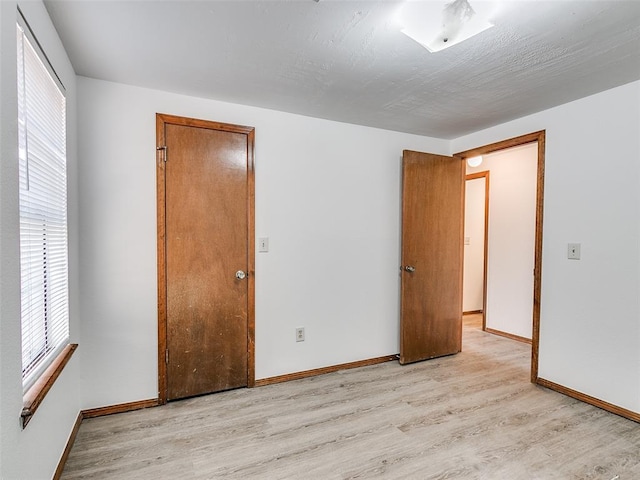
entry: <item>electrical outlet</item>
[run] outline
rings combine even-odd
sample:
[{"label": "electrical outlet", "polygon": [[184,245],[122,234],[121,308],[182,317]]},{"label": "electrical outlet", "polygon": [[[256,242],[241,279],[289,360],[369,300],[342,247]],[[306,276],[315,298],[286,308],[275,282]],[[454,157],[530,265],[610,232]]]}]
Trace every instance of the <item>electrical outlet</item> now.
[{"label": "electrical outlet", "polygon": [[296,329],[296,342],[303,342],[305,339],[305,331],[304,327],[299,327],[297,328]]}]

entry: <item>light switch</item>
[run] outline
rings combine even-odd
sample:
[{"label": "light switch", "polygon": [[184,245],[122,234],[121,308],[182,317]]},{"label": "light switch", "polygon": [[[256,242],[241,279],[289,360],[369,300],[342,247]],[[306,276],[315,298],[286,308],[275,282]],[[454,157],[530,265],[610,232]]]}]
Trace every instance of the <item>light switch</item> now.
[{"label": "light switch", "polygon": [[464,237],[464,245],[470,245],[470,237]]},{"label": "light switch", "polygon": [[569,243],[568,245],[567,254],[567,258],[570,259],[579,260],[580,258],[581,243]]},{"label": "light switch", "polygon": [[258,241],[258,251],[264,253],[268,252],[269,250],[269,238],[267,237],[260,237]]}]

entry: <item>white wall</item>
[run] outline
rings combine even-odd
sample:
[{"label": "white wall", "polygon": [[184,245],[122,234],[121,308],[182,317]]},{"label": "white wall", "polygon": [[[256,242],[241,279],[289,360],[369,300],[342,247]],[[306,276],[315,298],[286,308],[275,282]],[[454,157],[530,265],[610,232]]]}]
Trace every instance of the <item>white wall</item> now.
[{"label": "white wall", "polygon": [[[22,479],[37,480],[51,478],[55,470],[79,411],[80,404],[79,385],[79,356],[82,346],[72,358],[25,429],[21,429],[19,418],[22,407],[21,359],[19,238],[16,74],[16,18],[17,6],[15,1],[3,0],[0,5],[0,158],[0,258],[0,378],[0,477],[4,480]],[[69,166],[69,195],[70,199],[69,220],[71,341],[78,342],[78,304],[77,300],[78,276],[77,206],[75,84],[76,77],[42,3],[22,0],[19,5],[66,87],[68,111],[67,122],[67,150]]]},{"label": "white wall", "polygon": [[[617,88],[457,139],[452,142],[453,151],[461,151],[546,128],[546,155],[541,318],[539,376],[546,379],[636,412],[640,412],[640,221],[640,82],[634,82]],[[566,259],[567,242],[582,243],[582,259],[578,261]]]},{"label": "white wall", "polygon": [[[155,148],[155,112],[254,126],[256,130],[256,236],[270,236],[270,253],[256,253],[256,375],[257,379],[391,354],[398,353],[400,190],[400,167],[403,148],[448,154],[449,141],[421,137],[110,83],[79,77],[79,126],[82,292],[83,386],[85,408],[157,397],[157,320]],[[299,325],[306,328],[306,342],[296,343],[294,332]]]},{"label": "white wall", "polygon": [[[451,141],[424,138],[87,79],[79,77],[81,246],[83,365],[83,407],[87,408],[156,397],[156,347],[155,112],[256,126],[256,236],[270,236],[271,253],[256,255],[256,374],[261,378],[394,353],[398,350],[398,298],[400,155],[403,148],[442,153],[460,151],[546,128],[547,148],[540,370],[539,376],[634,411],[640,411],[640,339],[638,297],[639,232],[637,219],[639,203],[638,82]],[[566,260],[566,242],[583,242],[583,259],[578,262]],[[307,339],[303,344],[294,342],[294,327],[305,326]]]},{"label": "white wall", "polygon": [[483,310],[484,274],[484,236],[485,196],[486,178],[477,178],[477,179],[467,180],[465,186],[465,204],[464,235],[465,239],[464,254],[463,299],[463,311],[467,312]]},{"label": "white wall", "polygon": [[533,281],[537,172],[537,143],[521,146],[485,155],[481,167],[467,167],[467,173],[490,171],[490,177],[487,278],[487,303],[485,315],[486,327],[530,339],[532,332],[533,298]]}]

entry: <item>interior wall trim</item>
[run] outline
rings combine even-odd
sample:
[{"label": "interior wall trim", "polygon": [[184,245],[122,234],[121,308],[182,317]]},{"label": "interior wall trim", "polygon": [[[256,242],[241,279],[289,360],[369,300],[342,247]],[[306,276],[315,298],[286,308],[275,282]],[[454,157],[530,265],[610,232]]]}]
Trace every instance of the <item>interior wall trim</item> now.
[{"label": "interior wall trim", "polygon": [[489,333],[507,338],[524,343],[531,344],[532,340],[528,338],[520,336],[506,332],[490,328],[485,328],[485,331]]},{"label": "interior wall trim", "polygon": [[23,396],[23,408],[21,414],[22,429],[24,429],[27,425],[46,396],[60,375],[78,346],[78,344],[67,344],[48,367],[44,371],[36,381]]},{"label": "interior wall trim", "polygon": [[263,386],[311,377],[328,373],[338,372],[337,371],[355,368],[393,361],[398,359],[398,354],[384,356],[352,362],[336,365],[298,372],[255,380],[255,387]]},{"label": "interior wall trim", "polygon": [[155,399],[150,399],[107,406],[84,410],[81,412],[84,418],[91,418],[132,411],[157,406],[159,405],[159,401],[156,397]]},{"label": "interior wall trim", "polygon": [[61,456],[54,474],[52,478],[56,480],[60,479],[82,422],[86,418],[93,418],[118,413],[122,413],[145,408],[154,407],[159,405],[159,399],[149,399],[140,401],[119,404],[84,410],[81,410],[78,415],[68,439],[64,450]]},{"label": "interior wall trim", "polygon": [[542,378],[538,377],[535,383],[543,387],[547,388],[589,404],[609,412],[623,417],[636,422],[640,423],[640,413],[629,410],[580,392]]},{"label": "interior wall trim", "polygon": [[57,467],[53,476],[53,480],[59,480],[61,477],[68,458],[77,435],[79,429],[83,419],[83,413],[79,412],[73,427],[66,444],[65,448],[59,461]]}]

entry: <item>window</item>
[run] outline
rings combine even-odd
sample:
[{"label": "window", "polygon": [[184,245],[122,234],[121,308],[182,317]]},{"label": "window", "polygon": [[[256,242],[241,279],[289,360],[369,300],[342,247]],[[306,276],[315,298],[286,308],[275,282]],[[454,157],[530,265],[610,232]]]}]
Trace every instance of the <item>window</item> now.
[{"label": "window", "polygon": [[67,200],[66,137],[66,102],[62,86],[23,18],[19,15],[17,29],[18,81],[19,199],[20,221],[21,307],[22,343],[22,369],[23,387],[25,392],[66,345],[69,337],[68,292]]}]

